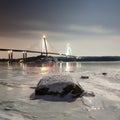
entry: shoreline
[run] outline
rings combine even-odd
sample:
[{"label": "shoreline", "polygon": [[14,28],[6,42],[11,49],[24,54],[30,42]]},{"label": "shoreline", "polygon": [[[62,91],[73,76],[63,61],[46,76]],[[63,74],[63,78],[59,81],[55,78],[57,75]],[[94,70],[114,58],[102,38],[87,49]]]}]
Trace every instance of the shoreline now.
[{"label": "shoreline", "polygon": [[94,56],[87,56],[81,57],[69,56],[63,57],[49,56],[36,56],[34,57],[29,57],[25,59],[21,58],[13,59],[5,59],[7,58],[0,59],[0,62],[11,62],[9,63],[14,62],[20,63],[21,62],[27,63],[28,62],[34,62],[38,61],[42,62],[39,60],[44,59],[50,59],[48,61],[52,60],[50,61],[68,62],[111,62],[116,61],[114,62],[118,61],[119,63],[120,59],[120,56],[96,56],[98,57]]}]

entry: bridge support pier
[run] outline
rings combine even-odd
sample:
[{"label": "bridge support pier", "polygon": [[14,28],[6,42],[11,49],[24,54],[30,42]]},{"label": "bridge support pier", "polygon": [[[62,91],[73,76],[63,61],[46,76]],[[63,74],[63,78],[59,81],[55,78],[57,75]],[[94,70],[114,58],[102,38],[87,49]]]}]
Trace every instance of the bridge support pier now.
[{"label": "bridge support pier", "polygon": [[26,61],[27,57],[27,52],[25,50],[23,53],[23,57],[24,63]]},{"label": "bridge support pier", "polygon": [[13,58],[13,51],[11,50],[12,51],[8,51],[8,58],[9,62],[12,62]]}]

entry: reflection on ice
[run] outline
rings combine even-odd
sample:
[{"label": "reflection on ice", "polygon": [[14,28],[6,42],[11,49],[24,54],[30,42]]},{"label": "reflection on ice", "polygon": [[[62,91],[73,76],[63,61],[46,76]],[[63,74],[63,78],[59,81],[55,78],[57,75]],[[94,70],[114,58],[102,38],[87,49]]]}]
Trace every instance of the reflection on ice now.
[{"label": "reflection on ice", "polygon": [[57,65],[59,66],[59,71],[62,72],[75,72],[77,68],[81,68],[81,63],[77,62],[61,62]]}]

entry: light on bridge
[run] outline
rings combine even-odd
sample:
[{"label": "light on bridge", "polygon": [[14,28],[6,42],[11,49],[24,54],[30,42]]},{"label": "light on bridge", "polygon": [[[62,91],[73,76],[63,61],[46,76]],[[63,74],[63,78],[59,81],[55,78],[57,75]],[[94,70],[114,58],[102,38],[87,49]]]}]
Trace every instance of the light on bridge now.
[{"label": "light on bridge", "polygon": [[9,49],[8,53],[12,53],[14,51],[10,50]]},{"label": "light on bridge", "polygon": [[67,43],[67,47],[66,54],[67,56],[71,56],[72,54],[72,50],[69,43]]},{"label": "light on bridge", "polygon": [[47,36],[43,35],[43,39],[47,38],[45,37]]}]

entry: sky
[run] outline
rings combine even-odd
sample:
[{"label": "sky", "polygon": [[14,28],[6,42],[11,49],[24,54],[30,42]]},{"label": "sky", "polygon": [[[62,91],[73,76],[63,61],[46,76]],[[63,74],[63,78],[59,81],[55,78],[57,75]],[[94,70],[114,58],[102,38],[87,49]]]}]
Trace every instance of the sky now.
[{"label": "sky", "polygon": [[[43,34],[45,34],[48,41],[50,50],[48,51],[54,52],[65,53],[67,44],[69,43],[73,55],[80,56],[120,56],[120,0],[0,0],[0,48],[21,49],[36,50],[41,51],[42,45],[41,43]],[[0,52],[0,56],[7,57],[7,53]]]}]

